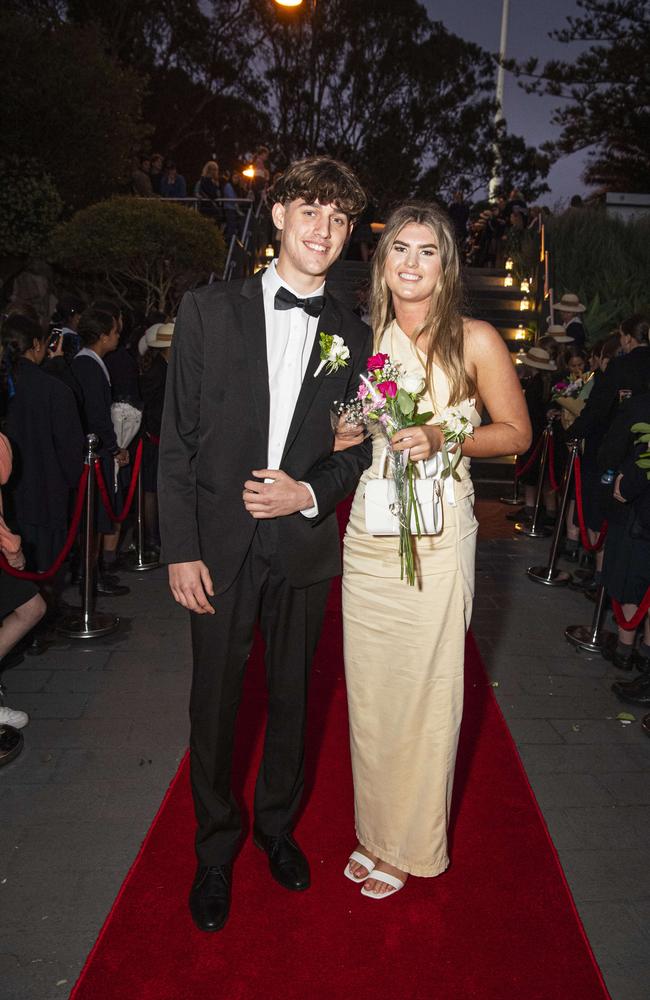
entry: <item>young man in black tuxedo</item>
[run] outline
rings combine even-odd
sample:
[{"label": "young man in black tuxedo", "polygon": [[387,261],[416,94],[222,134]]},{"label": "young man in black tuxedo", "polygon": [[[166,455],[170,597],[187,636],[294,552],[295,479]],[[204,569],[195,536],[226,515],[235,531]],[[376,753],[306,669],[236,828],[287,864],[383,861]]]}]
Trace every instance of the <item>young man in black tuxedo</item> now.
[{"label": "young man in black tuxedo", "polygon": [[[272,876],[287,889],[304,890],[310,886],[309,864],[290,834],[302,793],[306,699],[311,662],[318,640],[331,579],[340,573],[340,549],[335,508],[354,488],[372,456],[366,443],[333,453],[332,403],[354,394],[371,348],[370,329],[328,292],[325,282],[367,200],[350,168],[329,158],[315,157],[292,165],[273,188],[273,221],[282,234],[281,255],[262,276],[209,286],[186,294],[179,309],[168,376],[160,449],[159,492],[161,535],[173,597],[190,611],[194,667],[191,700],[191,778],[197,822],[196,849],[199,864],[189,899],[193,920],[202,931],[219,931],[228,917],[232,864],[241,836],[240,812],[230,790],[233,736],[246,662],[257,622],[265,639],[269,708],[264,750],[255,793],[254,840],[268,855]],[[330,364],[320,364],[324,336],[337,337]]]}]

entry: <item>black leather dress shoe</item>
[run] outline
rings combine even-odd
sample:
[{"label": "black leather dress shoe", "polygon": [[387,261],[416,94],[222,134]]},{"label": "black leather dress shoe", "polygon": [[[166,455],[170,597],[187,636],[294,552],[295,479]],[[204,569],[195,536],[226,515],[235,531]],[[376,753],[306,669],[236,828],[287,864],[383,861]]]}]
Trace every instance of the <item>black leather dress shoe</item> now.
[{"label": "black leather dress shoe", "polygon": [[290,834],[273,837],[255,832],[253,838],[255,845],[266,852],[269,859],[269,865],[272,876],[280,885],[289,890],[296,891],[304,891],[310,887],[310,873],[308,861]]},{"label": "black leather dress shoe", "polygon": [[643,673],[632,681],[618,682],[613,683],[611,689],[621,701],[645,707],[650,707],[650,673]]},{"label": "black leather dress shoe", "polygon": [[117,596],[124,596],[130,593],[130,588],[119,583],[119,578],[111,575],[99,575],[96,584],[96,593],[100,595]]},{"label": "black leather dress shoe", "polygon": [[231,893],[232,864],[216,866],[199,866],[189,895],[189,906],[192,918],[196,926],[204,932],[216,932],[223,928],[229,916]]}]

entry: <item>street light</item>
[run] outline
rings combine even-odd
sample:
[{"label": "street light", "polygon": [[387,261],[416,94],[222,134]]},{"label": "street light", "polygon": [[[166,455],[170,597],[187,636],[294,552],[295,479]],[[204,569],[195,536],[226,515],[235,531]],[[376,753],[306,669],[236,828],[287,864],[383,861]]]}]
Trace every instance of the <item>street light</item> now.
[{"label": "street light", "polygon": [[301,6],[304,0],[273,0],[279,6],[289,8],[293,8]]}]

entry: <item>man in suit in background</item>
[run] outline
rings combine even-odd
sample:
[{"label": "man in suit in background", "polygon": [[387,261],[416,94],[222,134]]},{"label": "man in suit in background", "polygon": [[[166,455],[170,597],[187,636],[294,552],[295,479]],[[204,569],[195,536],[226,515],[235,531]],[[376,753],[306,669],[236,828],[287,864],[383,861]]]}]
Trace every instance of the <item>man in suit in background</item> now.
[{"label": "man in suit in background", "polygon": [[257,622],[265,638],[269,709],[263,756],[255,792],[254,840],[267,853],[272,876],[287,889],[304,890],[310,885],[309,863],[290,834],[303,789],[305,713],[310,666],[319,636],[331,579],[340,573],[340,548],[335,508],[354,488],[372,456],[366,442],[332,454],[331,404],[355,393],[372,344],[368,327],[326,290],[326,274],[341,252],[367,199],[349,167],[323,156],[293,163],[273,188],[273,222],[282,235],[281,253],[262,276],[205,287],[184,296],[177,318],[169,369],[160,448],[159,496],[162,545],[174,598],[192,613],[193,679],[191,699],[191,777],[197,823],[196,846],[198,866],[189,901],[194,923],[204,931],[218,931],[228,919],[232,865],[241,836],[241,818],[230,787],[233,737],[245,666]]}]

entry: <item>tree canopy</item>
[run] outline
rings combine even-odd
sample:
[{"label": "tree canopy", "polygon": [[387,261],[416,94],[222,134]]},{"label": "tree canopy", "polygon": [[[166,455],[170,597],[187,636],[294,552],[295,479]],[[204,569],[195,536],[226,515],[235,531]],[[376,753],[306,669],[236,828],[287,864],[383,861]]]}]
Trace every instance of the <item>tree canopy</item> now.
[{"label": "tree canopy", "polygon": [[578,0],[581,16],[567,18],[567,26],[551,32],[551,37],[563,44],[582,43],[582,49],[565,60],[551,60],[540,66],[538,60],[532,59],[524,63],[507,62],[507,66],[519,76],[526,92],[549,95],[560,100],[552,119],[561,129],[559,139],[544,148],[553,158],[583,150],[590,150],[584,175],[585,182],[609,190],[640,192],[650,190],[650,74],[648,67],[650,56],[650,0]]},{"label": "tree canopy", "polygon": [[[105,85],[94,88],[88,79],[67,87],[67,98],[57,86],[43,90],[31,120],[53,120],[63,136],[66,122],[84,120],[92,153],[96,143],[110,145],[109,161],[119,155],[121,167],[96,172],[92,182],[105,195],[118,189],[128,146],[132,155],[145,140],[142,119],[150,126],[149,146],[175,158],[183,172],[196,175],[203,162],[215,154],[223,165],[232,165],[262,140],[271,147],[273,164],[281,169],[296,156],[322,151],[346,159],[360,172],[374,199],[381,205],[412,194],[446,196],[463,179],[468,193],[486,185],[491,174],[497,128],[494,123],[494,64],[488,54],[431,20],[419,0],[400,0],[398,17],[393,0],[326,0],[287,12],[264,0],[118,0],[8,0],[31,27],[34,48],[43,48],[43,34],[74,46],[84,65],[93,60]],[[500,136],[508,183],[517,184],[530,199],[544,191],[548,161],[517,136]],[[99,196],[97,190],[81,192],[81,179],[76,175],[72,184],[66,176],[64,200],[70,202],[69,190],[77,191],[76,206]],[[96,90],[106,91],[111,95],[98,108]],[[90,93],[87,113],[77,95]],[[63,168],[53,175],[61,189]],[[91,117],[102,124],[92,135]],[[75,80],[80,71],[70,68],[69,76]],[[14,61],[14,76],[23,79]],[[47,103],[57,105],[51,115]],[[25,101],[14,100],[24,111]]]},{"label": "tree canopy", "polygon": [[132,168],[130,159],[146,134],[141,112],[143,79],[137,72],[113,58],[105,50],[98,29],[91,24],[80,26],[68,23],[51,27],[46,24],[38,26],[28,18],[2,13],[0,17],[0,103],[3,123],[0,132],[0,157],[39,162],[52,179],[68,210],[104,197],[127,183]]}]

